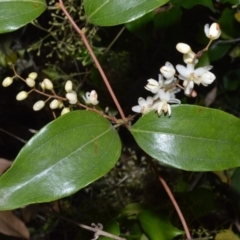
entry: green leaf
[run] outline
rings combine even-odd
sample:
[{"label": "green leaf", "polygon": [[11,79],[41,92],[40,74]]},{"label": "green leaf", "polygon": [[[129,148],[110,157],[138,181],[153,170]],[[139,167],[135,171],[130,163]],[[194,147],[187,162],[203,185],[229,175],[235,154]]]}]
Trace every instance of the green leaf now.
[{"label": "green leaf", "polygon": [[188,9],[192,8],[197,5],[202,5],[206,7],[207,7],[213,11],[214,11],[214,7],[212,1],[213,0],[194,0],[196,1],[188,0],[171,0],[171,3],[174,5],[180,5],[185,8]]},{"label": "green leaf", "polygon": [[99,1],[91,0],[84,0],[84,8],[89,22],[97,25],[104,26],[110,26],[127,23],[128,22],[133,21],[141,17],[155,9],[163,5],[170,0],[130,0],[132,1],[126,0],[97,0]]},{"label": "green leaf", "polygon": [[155,15],[153,11],[151,12],[150,12],[146,14],[140,18],[138,18],[138,19],[125,24],[125,27],[131,32],[135,32],[139,30],[145,26],[150,22],[153,20],[154,16]]},{"label": "green leaf", "polygon": [[234,69],[236,70],[232,70],[226,73],[223,78],[223,84],[225,89],[230,91],[234,91],[234,90],[238,89],[238,88],[240,84],[240,69]]},{"label": "green leaf", "polygon": [[150,239],[151,240],[171,240],[176,236],[184,234],[184,231],[178,229],[172,226],[169,221],[161,216],[156,214],[156,213],[149,211],[142,211],[138,216],[138,218],[143,229],[146,234]]},{"label": "green leaf", "polygon": [[208,52],[210,60],[210,62],[218,60],[225,56],[227,52],[228,52],[232,45],[233,44],[218,44],[218,42],[217,42],[213,44],[210,48]]},{"label": "green leaf", "polygon": [[[107,226],[104,227],[104,231],[105,231],[112,234],[116,236],[119,236],[120,234],[120,227],[118,223],[115,221],[110,222]],[[99,240],[111,240],[113,239],[108,237],[102,236],[101,237],[100,235]]]},{"label": "green leaf", "polygon": [[143,116],[132,126],[130,130],[139,146],[147,153],[154,158],[161,162],[176,168],[194,171],[214,171],[232,168],[240,166],[240,135],[236,133],[240,132],[240,120],[234,116],[218,110],[206,108],[199,106],[183,105],[172,106],[172,113],[171,117],[165,116],[158,117],[157,113],[151,112]]},{"label": "green leaf", "polygon": [[182,15],[182,11],[180,7],[173,7],[168,10],[161,12],[155,15],[154,20],[154,26],[157,28],[167,28],[177,23],[181,20]]},{"label": "green leaf", "polygon": [[25,25],[35,19],[46,9],[46,5],[45,0],[1,0],[0,3],[0,33],[10,32],[15,30]]},{"label": "green leaf", "polygon": [[59,118],[42,128],[22,149],[10,169],[0,177],[0,210],[14,209],[24,205],[40,202],[49,202],[72,194],[104,175],[112,168],[120,156],[121,148],[121,143],[117,132],[108,121],[100,115],[90,111],[74,111]]},{"label": "green leaf", "polygon": [[239,24],[236,20],[234,16],[235,10],[227,8],[225,8],[220,17],[219,22],[221,29],[222,32],[221,37],[223,37],[226,39],[236,38],[239,37],[239,32],[240,28]]}]

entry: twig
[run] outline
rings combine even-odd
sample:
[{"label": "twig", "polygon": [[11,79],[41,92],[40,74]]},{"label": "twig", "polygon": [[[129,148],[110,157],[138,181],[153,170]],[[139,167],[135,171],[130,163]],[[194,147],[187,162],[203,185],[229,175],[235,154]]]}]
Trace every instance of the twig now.
[{"label": "twig", "polygon": [[188,240],[192,239],[187,225],[184,217],[173,195],[165,180],[162,177],[158,171],[156,166],[154,162],[151,159],[149,160],[152,167],[157,176],[158,176],[159,180],[163,186],[171,201],[179,217],[182,224]]},{"label": "twig", "polygon": [[104,52],[104,54],[106,54],[118,39],[125,29],[125,26],[121,28],[121,29],[110,44],[109,45]]},{"label": "twig", "polygon": [[126,118],[122,109],[116,97],[108,80],[102,68],[93,51],[85,35],[82,31],[77,25],[72,18],[66,9],[62,1],[63,0],[59,0],[59,6],[64,13],[66,17],[67,17],[69,21],[80,36],[87,49],[93,60],[102,77],[111,96],[117,108],[122,119],[125,121]]},{"label": "twig", "polygon": [[18,137],[15,135],[1,128],[0,127],[0,131],[1,131],[11,136],[16,139],[25,144],[26,142],[27,144],[27,141],[19,137]]},{"label": "twig", "polygon": [[96,226],[97,227],[91,227],[87,225],[79,223],[68,218],[62,216],[55,212],[51,211],[50,213],[62,219],[75,225],[87,230],[91,231],[95,233],[95,236],[101,236],[99,235],[111,238],[117,240],[127,240],[124,238],[122,238],[112,234],[104,231],[100,229],[100,228]]}]

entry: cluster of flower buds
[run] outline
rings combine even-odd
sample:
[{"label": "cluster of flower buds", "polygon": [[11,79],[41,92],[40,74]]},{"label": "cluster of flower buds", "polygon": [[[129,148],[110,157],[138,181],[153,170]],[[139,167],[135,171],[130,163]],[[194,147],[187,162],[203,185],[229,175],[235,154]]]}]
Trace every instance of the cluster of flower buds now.
[{"label": "cluster of flower buds", "polygon": [[[46,104],[47,102],[51,100],[50,104],[49,102],[49,107],[53,110],[58,109],[62,109],[61,114],[62,115],[66,113],[70,112],[71,107],[65,107],[63,103],[55,93],[54,88],[53,82],[47,78],[46,78],[41,82],[39,84],[42,90],[42,94],[49,97],[44,101],[45,100],[40,100],[34,103],[33,108],[34,111],[38,111],[42,109]],[[26,79],[21,78],[20,76],[8,77],[5,78],[2,83],[3,86],[6,87],[10,86],[12,84],[15,77],[19,78],[25,82],[29,87],[33,89],[28,92],[26,91],[21,91],[17,94],[16,99],[16,100],[21,101],[27,98],[30,93],[34,91],[39,91],[35,89],[36,82],[35,81],[37,77],[38,76],[36,72],[31,72]],[[69,105],[73,105],[78,103],[77,93],[73,90],[73,84],[71,80],[68,80],[65,84],[65,89],[66,93],[65,95],[67,102],[68,100]],[[87,104],[96,105],[99,103],[98,98],[97,92],[94,90],[90,91],[92,92],[87,92],[85,96],[83,96],[83,98],[86,103]],[[52,94],[46,94],[45,91],[51,91]]]},{"label": "cluster of flower buds", "polygon": [[[161,67],[158,81],[153,79],[149,79],[145,89],[155,94],[153,97],[148,96],[146,100],[141,97],[138,100],[138,105],[131,108],[135,112],[145,114],[152,110],[157,111],[158,115],[161,115],[162,112],[167,113],[167,111],[170,117],[171,113],[171,109],[169,103],[173,103],[180,104],[180,100],[175,98],[175,93],[179,92],[181,89],[176,87],[177,83],[176,72],[172,64],[168,62],[166,62],[165,66]],[[193,52],[191,48],[188,44],[183,43],[179,43],[176,45],[176,49],[183,54],[183,60],[187,66],[184,66],[179,64],[175,66],[179,74],[177,77],[181,80],[183,80],[183,86],[185,95],[193,97],[196,97],[197,93],[193,89],[195,84],[200,85],[207,86],[213,82],[216,78],[214,74],[208,71],[212,69],[212,66],[207,66],[196,68],[195,67],[198,61],[199,56]],[[221,33],[220,27],[217,23],[213,23],[209,28],[208,24],[205,25],[204,30],[206,35],[210,40],[209,46],[212,41],[220,37]],[[202,51],[202,52],[207,50],[208,47]]]}]

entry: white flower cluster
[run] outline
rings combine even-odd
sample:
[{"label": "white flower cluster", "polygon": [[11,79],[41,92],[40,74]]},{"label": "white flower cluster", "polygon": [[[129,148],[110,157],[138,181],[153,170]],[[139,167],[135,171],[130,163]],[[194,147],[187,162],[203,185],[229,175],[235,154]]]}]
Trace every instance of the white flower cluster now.
[{"label": "white flower cluster", "polygon": [[[212,66],[207,66],[196,68],[195,67],[198,61],[199,56],[193,52],[190,46],[184,43],[179,43],[176,45],[176,49],[183,54],[183,60],[187,66],[184,66],[179,64],[175,66],[179,74],[176,78],[176,72],[172,64],[168,62],[166,62],[165,66],[161,67],[158,81],[153,79],[149,79],[145,89],[155,94],[153,97],[149,96],[145,99],[141,97],[138,100],[138,105],[131,108],[135,112],[145,114],[152,110],[157,111],[158,115],[162,115],[162,112],[167,113],[167,111],[170,117],[171,113],[171,109],[169,103],[173,103],[180,104],[180,100],[175,98],[175,93],[179,92],[181,89],[176,87],[178,79],[183,80],[183,86],[185,95],[195,97],[196,93],[193,89],[195,84],[200,85],[207,86],[213,82],[216,78],[214,74],[208,71],[212,69]],[[210,39],[210,43],[221,35],[221,31],[219,26],[217,23],[213,23],[210,27],[207,23],[204,28],[206,36]]]},{"label": "white flower cluster", "polygon": [[175,70],[171,63],[167,62],[166,62],[165,66],[161,67],[160,70],[161,74],[159,74],[158,82],[157,80],[151,79],[148,80],[148,84],[144,88],[156,95],[152,96],[154,97],[148,96],[146,100],[145,99],[141,97],[137,100],[139,105],[132,107],[132,110],[135,112],[145,114],[153,110],[156,111],[161,116],[162,112],[167,113],[167,111],[170,117],[171,113],[171,109],[169,103],[173,103],[180,104],[180,100],[179,100],[175,98],[175,92],[176,94],[179,90],[179,89],[171,86],[175,84],[176,80],[175,75]]}]

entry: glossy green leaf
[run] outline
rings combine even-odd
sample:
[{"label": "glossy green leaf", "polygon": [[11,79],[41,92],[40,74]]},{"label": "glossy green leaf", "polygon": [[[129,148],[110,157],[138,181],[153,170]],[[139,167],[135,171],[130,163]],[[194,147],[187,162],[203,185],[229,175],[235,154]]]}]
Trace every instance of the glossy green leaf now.
[{"label": "glossy green leaf", "polygon": [[125,27],[131,32],[135,32],[139,30],[145,26],[150,22],[153,20],[154,16],[155,15],[153,11],[151,12],[150,12],[140,18],[138,18],[138,19],[125,24]]},{"label": "glossy green leaf", "polygon": [[181,4],[184,8],[188,9],[192,8],[196,5],[202,5],[207,7],[213,11],[214,11],[214,9],[213,5],[212,0],[198,0],[192,1],[186,0],[181,3]]},{"label": "glossy green leaf", "polygon": [[210,62],[218,60],[225,56],[227,52],[228,52],[232,45],[233,44],[218,44],[218,42],[217,42],[212,45],[211,46],[208,52],[210,60]]},{"label": "glossy green leaf", "polygon": [[170,9],[156,14],[154,18],[154,26],[157,28],[167,28],[181,21],[182,13],[182,9],[179,7],[172,7]]},{"label": "glossy green leaf", "polygon": [[120,155],[121,149],[121,143],[117,132],[107,120],[98,114],[90,111],[74,111],[59,118],[42,128],[22,149],[10,169],[0,177],[0,210],[13,209],[28,204],[40,202],[49,202],[72,194],[104,175],[114,166]]},{"label": "glossy green leaf", "polygon": [[116,0],[84,0],[84,7],[87,17],[88,21],[94,24],[102,26],[110,26],[127,23],[128,22],[133,21],[141,17],[155,9],[163,5],[169,1],[167,0],[141,0],[143,1],[135,0],[120,0],[122,1]]},{"label": "glossy green leaf", "polygon": [[0,3],[0,33],[10,32],[15,30],[25,25],[38,17],[46,8],[46,4],[45,0],[24,0],[26,1],[18,0],[1,0]]},{"label": "glossy green leaf", "polygon": [[236,133],[240,132],[240,120],[233,116],[222,111],[199,106],[183,105],[178,106],[172,106],[172,113],[171,117],[165,116],[158,117],[157,113],[151,112],[143,116],[134,124],[130,130],[139,146],[147,153],[154,158],[161,162],[177,168],[193,171],[214,171],[232,168],[240,166],[240,135]]},{"label": "glossy green leaf", "polygon": [[172,226],[168,220],[157,214],[153,212],[149,211],[142,211],[138,216],[141,226],[146,234],[149,238],[151,240],[171,240],[176,236],[184,234],[184,231],[178,229]]},{"label": "glossy green leaf", "polygon": [[220,20],[219,18],[219,22],[222,32],[221,37],[223,37],[227,39],[235,38],[239,37],[239,33],[240,27],[234,16],[235,10],[227,8],[225,8],[221,15]]}]

